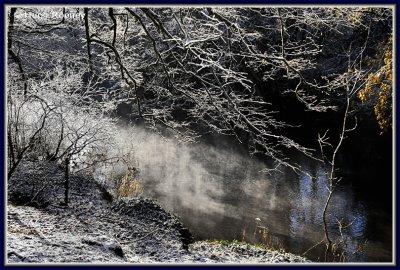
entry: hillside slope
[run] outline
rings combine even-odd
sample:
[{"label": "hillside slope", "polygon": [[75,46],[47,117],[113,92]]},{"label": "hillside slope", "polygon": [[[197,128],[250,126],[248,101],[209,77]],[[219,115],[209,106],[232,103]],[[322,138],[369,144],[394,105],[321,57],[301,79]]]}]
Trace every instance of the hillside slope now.
[{"label": "hillside slope", "polygon": [[[177,217],[167,212],[151,199],[139,198],[112,202],[104,198],[104,192],[90,176],[71,176],[70,203],[68,207],[61,205],[63,189],[51,188],[62,179],[62,172],[54,165],[47,163],[32,163],[26,162],[10,181],[9,194],[9,201],[7,205],[7,263],[196,263],[252,263],[275,262],[307,262],[306,259],[291,254],[268,250],[241,243],[209,242],[194,242],[188,229],[184,227]],[[23,181],[29,182],[31,189],[38,188],[39,192],[35,192],[35,202],[21,204],[24,195],[28,190]],[[46,183],[47,189],[37,186],[39,182]],[[47,178],[55,181],[46,182]]]}]

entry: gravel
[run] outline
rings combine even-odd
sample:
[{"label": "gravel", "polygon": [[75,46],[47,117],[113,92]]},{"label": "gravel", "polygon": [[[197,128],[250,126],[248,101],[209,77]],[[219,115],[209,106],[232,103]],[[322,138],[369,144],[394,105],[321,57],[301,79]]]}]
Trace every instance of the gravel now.
[{"label": "gravel", "polygon": [[[153,200],[146,198],[136,198],[112,202],[105,199],[104,189],[98,188],[98,184],[89,176],[72,176],[69,207],[62,205],[63,195],[61,169],[50,163],[43,163],[24,162],[10,180],[7,209],[7,234],[6,243],[8,264],[35,263],[114,263],[166,263],[183,264],[206,263],[218,264],[235,263],[298,263],[311,262],[304,258],[288,253],[270,250],[240,242],[214,241],[194,241],[189,231],[174,214],[168,213]],[[40,185],[45,184],[45,189]]]}]

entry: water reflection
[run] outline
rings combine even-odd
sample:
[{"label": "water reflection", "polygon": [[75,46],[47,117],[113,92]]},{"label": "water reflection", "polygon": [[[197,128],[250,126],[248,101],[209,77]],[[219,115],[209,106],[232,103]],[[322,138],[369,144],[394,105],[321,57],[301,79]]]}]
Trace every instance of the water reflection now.
[{"label": "water reflection", "polygon": [[[193,174],[188,178],[182,179],[176,174],[173,182],[163,181],[155,179],[147,179],[147,184],[152,183],[153,188],[144,187],[148,194],[156,197],[164,206],[180,215],[185,223],[194,233],[198,239],[212,239],[245,240],[251,242],[261,242],[266,233],[261,231],[254,220],[258,217],[267,229],[268,242],[276,247],[282,246],[288,251],[300,254],[324,238],[322,220],[323,208],[328,195],[327,182],[323,168],[320,164],[300,163],[307,174],[297,175],[290,171],[273,175],[268,175],[259,171],[266,165],[251,161],[228,155],[228,161],[220,164],[209,158],[200,158],[195,160],[199,163],[192,163],[190,167],[197,174]],[[366,234],[368,226],[368,213],[364,202],[359,200],[351,187],[344,179],[336,189],[327,212],[328,226],[331,237],[337,241],[343,241],[345,248],[345,255],[348,261],[391,261],[391,257],[386,257],[383,252],[370,254],[369,250],[375,250],[374,246],[385,246],[386,253],[390,254],[390,246],[374,241],[367,241]],[[322,260],[324,247],[307,252],[307,256],[314,260]]]},{"label": "water reflection", "polygon": [[[141,172],[141,184],[146,195],[155,198],[166,208],[180,216],[185,224],[191,229],[197,239],[211,239],[244,240],[257,243],[266,240],[275,247],[283,246],[286,251],[301,254],[323,239],[322,212],[328,194],[327,181],[323,166],[319,163],[299,158],[298,163],[307,174],[298,175],[289,170],[272,175],[260,172],[267,165],[227,150],[217,150],[213,148],[175,146],[170,142],[155,140],[138,146],[135,153]],[[376,208],[356,192],[349,177],[353,177],[357,172],[346,175],[336,189],[327,212],[329,231],[333,239],[345,241],[345,256],[350,261],[391,261],[391,220],[386,217],[392,213],[389,209]],[[307,255],[315,261],[322,257],[324,248],[311,250]],[[260,219],[260,224],[256,223],[256,218]],[[372,240],[371,235],[375,236]]]},{"label": "water reflection", "polygon": [[[323,239],[323,225],[322,220],[324,204],[328,195],[328,181],[325,175],[323,166],[318,164],[313,169],[305,167],[309,175],[303,174],[298,177],[297,193],[293,199],[289,212],[290,236],[294,238],[302,237],[307,232],[314,243]],[[366,256],[355,256],[360,250],[365,241],[367,218],[367,214],[365,208],[361,202],[357,202],[351,186],[343,184],[337,187],[327,211],[327,218],[329,234],[334,241],[343,245],[346,258],[351,261],[364,261]]]}]

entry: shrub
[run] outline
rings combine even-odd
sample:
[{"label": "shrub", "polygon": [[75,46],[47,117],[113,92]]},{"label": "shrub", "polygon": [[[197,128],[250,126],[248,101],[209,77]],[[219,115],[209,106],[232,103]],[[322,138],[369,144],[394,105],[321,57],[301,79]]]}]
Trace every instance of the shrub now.
[{"label": "shrub", "polygon": [[130,198],[137,197],[143,193],[141,186],[138,181],[138,170],[135,168],[130,168],[124,173],[126,174],[116,174],[115,172],[111,175],[111,179],[115,184],[115,189],[116,197],[117,199],[126,198]]}]

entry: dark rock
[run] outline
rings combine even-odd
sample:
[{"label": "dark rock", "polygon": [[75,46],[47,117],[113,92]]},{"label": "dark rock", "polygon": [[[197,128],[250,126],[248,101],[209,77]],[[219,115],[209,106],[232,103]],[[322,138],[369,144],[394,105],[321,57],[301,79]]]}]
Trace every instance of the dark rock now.
[{"label": "dark rock", "polygon": [[29,262],[29,260],[25,257],[14,251],[11,251],[7,253],[7,256],[10,261],[19,262]]},{"label": "dark rock", "polygon": [[97,187],[101,193],[101,195],[102,199],[103,199],[109,202],[113,202],[114,199],[112,193],[105,187],[103,185],[97,184]]},{"label": "dark rock", "polygon": [[95,245],[101,245],[97,242],[89,239],[84,239],[83,238],[82,243],[87,244],[92,246]]},{"label": "dark rock", "polygon": [[108,250],[112,252],[116,255],[120,257],[124,257],[124,253],[122,247],[119,245],[120,244],[113,239],[110,239],[106,237],[99,237],[95,239],[89,238],[82,239],[82,243],[87,244],[91,246],[97,246],[106,250]]},{"label": "dark rock", "polygon": [[188,251],[189,245],[193,243],[194,243],[194,239],[188,228],[182,227],[179,231],[181,238],[182,244],[182,248]]},{"label": "dark rock", "polygon": [[117,256],[122,257],[124,257],[124,253],[122,248],[120,247],[122,246],[116,245],[114,246],[110,246],[109,249],[114,252]]}]

